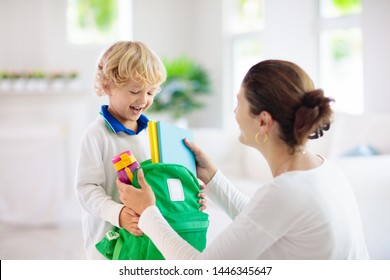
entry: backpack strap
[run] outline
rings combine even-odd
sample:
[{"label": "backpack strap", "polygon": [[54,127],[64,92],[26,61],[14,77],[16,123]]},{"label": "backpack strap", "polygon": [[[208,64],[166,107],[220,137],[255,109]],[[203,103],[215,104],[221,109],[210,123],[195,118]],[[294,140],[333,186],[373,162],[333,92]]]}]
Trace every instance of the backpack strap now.
[{"label": "backpack strap", "polygon": [[114,249],[112,260],[119,260],[119,256],[123,245],[123,241],[121,237],[118,237]]},{"label": "backpack strap", "polygon": [[183,222],[173,223],[169,223],[170,225],[175,231],[180,232],[184,232],[187,230],[194,231],[198,230],[207,229],[209,225],[209,221],[207,220],[203,221],[195,221]]}]

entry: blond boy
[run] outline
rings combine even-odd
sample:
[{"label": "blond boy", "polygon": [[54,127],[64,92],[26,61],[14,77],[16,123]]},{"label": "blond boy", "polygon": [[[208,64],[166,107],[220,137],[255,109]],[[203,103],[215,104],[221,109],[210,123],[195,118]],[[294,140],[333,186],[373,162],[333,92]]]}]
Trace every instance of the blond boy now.
[{"label": "blond boy", "polygon": [[120,41],[108,48],[101,57],[98,64],[95,80],[95,91],[98,96],[107,95],[110,103],[101,107],[100,115],[86,130],[82,140],[76,178],[76,192],[78,200],[82,208],[82,221],[85,251],[87,259],[105,259],[96,249],[95,246],[113,226],[126,228],[130,232],[136,235],[142,234],[137,226],[138,216],[130,209],[125,207],[120,201],[115,182],[117,174],[110,160],[116,155],[130,149],[139,162],[150,159],[149,144],[146,130],[148,119],[144,114],[152,104],[155,96],[159,92],[161,84],[166,80],[166,71],[159,57],[142,42]]}]

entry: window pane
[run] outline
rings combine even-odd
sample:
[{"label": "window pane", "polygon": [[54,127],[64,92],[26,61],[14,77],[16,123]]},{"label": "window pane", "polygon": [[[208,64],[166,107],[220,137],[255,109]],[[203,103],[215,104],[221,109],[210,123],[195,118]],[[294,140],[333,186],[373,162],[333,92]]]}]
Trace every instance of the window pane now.
[{"label": "window pane", "polygon": [[233,42],[233,78],[234,76],[233,85],[234,89],[238,90],[241,84],[242,80],[244,76],[251,66],[261,61],[262,47],[261,38],[246,38],[244,39],[238,39]]},{"label": "window pane", "polygon": [[71,43],[78,44],[102,44],[121,39],[129,39],[131,34],[131,28],[130,17],[131,8],[129,0],[68,0],[67,15],[67,24],[68,38]]},{"label": "window pane", "polygon": [[320,0],[320,13],[322,17],[337,17],[352,14],[360,13],[362,8],[361,5],[361,0]]},{"label": "window pane", "polygon": [[231,9],[230,16],[231,14],[230,29],[233,34],[234,33],[256,32],[262,30],[264,27],[264,0],[231,0]]},{"label": "window pane", "polygon": [[320,40],[321,48],[321,85],[324,89],[326,94],[335,98],[335,110],[351,113],[361,113],[363,110],[363,73],[362,50],[362,37],[361,30],[357,28],[351,29],[343,29],[327,31],[322,32]]}]

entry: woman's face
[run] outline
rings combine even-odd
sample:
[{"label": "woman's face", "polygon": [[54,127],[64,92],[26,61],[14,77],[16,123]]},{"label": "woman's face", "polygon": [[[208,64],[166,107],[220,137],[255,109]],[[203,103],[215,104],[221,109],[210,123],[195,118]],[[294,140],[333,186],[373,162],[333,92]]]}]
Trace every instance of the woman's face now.
[{"label": "woman's face", "polygon": [[240,134],[239,138],[240,142],[246,145],[251,146],[255,146],[256,142],[255,140],[255,136],[258,131],[257,118],[250,114],[250,105],[245,95],[245,89],[242,85],[237,96],[237,105],[235,109],[235,117],[240,129]]}]

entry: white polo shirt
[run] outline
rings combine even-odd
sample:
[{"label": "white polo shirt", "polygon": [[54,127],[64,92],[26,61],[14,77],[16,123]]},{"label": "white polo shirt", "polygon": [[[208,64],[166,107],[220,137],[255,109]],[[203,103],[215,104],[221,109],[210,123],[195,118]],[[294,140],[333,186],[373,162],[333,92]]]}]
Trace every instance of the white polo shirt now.
[{"label": "white polo shirt", "polygon": [[115,170],[111,161],[113,157],[129,149],[139,162],[150,159],[150,153],[147,129],[148,118],[142,114],[138,122],[139,130],[135,132],[126,128],[107,111],[108,105],[103,105],[101,111],[101,115],[87,128],[82,139],[80,152],[76,176],[76,196],[82,208],[82,225],[83,229],[84,243],[87,259],[106,259],[95,249],[95,244],[98,243],[113,226],[119,227],[119,214],[124,205],[120,202],[116,184],[117,173]]}]

